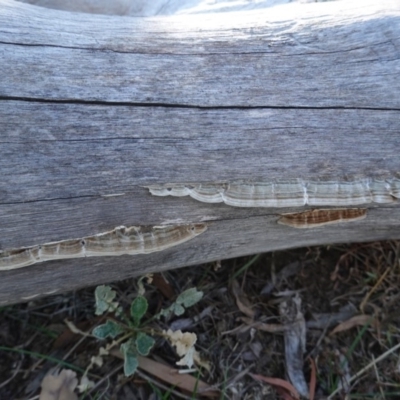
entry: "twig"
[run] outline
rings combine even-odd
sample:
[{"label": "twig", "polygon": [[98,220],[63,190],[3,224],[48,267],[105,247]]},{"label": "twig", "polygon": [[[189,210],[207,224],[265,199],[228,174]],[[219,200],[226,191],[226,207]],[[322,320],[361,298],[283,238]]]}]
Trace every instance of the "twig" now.
[{"label": "twig", "polygon": [[363,300],[360,305],[360,309],[363,314],[364,312],[364,308],[367,302],[371,296],[380,285],[388,273],[391,269],[389,266],[379,279],[372,289],[368,292]]},{"label": "twig", "polygon": [[[377,380],[378,383],[382,382],[381,381],[379,374],[379,372],[376,366],[376,364],[374,364],[374,370]],[[381,384],[379,384],[379,388],[382,398],[382,400],[386,400],[385,393],[383,389]],[[372,354],[373,360],[375,360],[374,354],[373,356]]]},{"label": "twig", "polygon": [[121,369],[122,369],[123,365],[123,363],[121,363],[121,364],[105,376],[97,382],[96,383],[93,387],[88,390],[85,394],[88,395],[90,394],[100,386],[103,382],[107,380]]},{"label": "twig", "polygon": [[21,359],[18,363],[17,367],[16,367],[14,372],[11,377],[1,383],[0,384],[0,388],[1,388],[5,387],[8,383],[12,381],[19,372],[21,368],[22,362],[22,360]]},{"label": "twig", "polygon": [[[374,366],[376,364],[384,359],[389,355],[396,351],[396,350],[400,348],[400,343],[397,344],[397,345],[388,350],[359,371],[348,380],[348,383],[350,383],[358,378],[368,370]],[[336,390],[331,393],[327,399],[327,400],[331,400],[341,389],[339,386]]]},{"label": "twig", "polygon": [[169,393],[186,400],[191,400],[193,399],[193,395],[189,396],[187,396],[175,390],[170,388],[162,383],[139,370],[138,369],[135,373],[143,379],[166,391]]}]

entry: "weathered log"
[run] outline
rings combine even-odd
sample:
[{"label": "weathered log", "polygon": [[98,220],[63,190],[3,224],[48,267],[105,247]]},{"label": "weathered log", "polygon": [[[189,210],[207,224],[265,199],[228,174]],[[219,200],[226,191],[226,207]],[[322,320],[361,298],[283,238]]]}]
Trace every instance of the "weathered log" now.
[{"label": "weathered log", "polygon": [[394,179],[400,171],[400,8],[397,0],[355,5],[339,2],[281,6],[262,11],[232,14],[226,19],[220,15],[144,18],[131,18],[69,13],[0,0],[0,152],[0,250],[4,250],[94,235],[120,226],[176,224],[206,222],[209,230],[194,239],[176,247],[152,254],[53,261],[0,272],[0,304],[11,303],[58,291],[64,291],[156,271],[271,250],[329,243],[400,238],[400,202],[365,204],[368,217],[352,222],[300,230],[277,223],[280,214],[305,211],[307,207],[275,208],[238,208],[223,204],[200,203],[190,198],[153,197],[144,186],[169,183],[246,182],[265,182],[301,179],[305,182]]}]

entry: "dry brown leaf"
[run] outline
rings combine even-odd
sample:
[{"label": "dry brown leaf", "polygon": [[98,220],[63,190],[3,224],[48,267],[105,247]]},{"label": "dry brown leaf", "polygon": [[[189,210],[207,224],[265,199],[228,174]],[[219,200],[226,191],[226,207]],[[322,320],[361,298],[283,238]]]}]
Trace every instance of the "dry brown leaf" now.
[{"label": "dry brown leaf", "polygon": [[316,386],[316,367],[314,359],[310,358],[309,357],[311,373],[309,388],[309,400],[314,400],[315,396]]},{"label": "dry brown leaf", "polygon": [[377,325],[377,320],[373,317],[369,315],[361,314],[362,315],[357,315],[341,323],[334,328],[330,334],[331,335],[351,329],[355,327],[356,326],[363,326],[367,324]]},{"label": "dry brown leaf", "polygon": [[153,274],[153,278],[152,285],[156,287],[161,293],[165,298],[171,300],[176,297],[176,294],[174,289],[170,283],[165,279],[164,275],[160,273]]},{"label": "dry brown leaf", "polygon": [[[179,370],[167,365],[155,361],[145,357],[140,356],[138,357],[139,363],[139,368],[176,388],[179,388],[188,392],[193,393],[197,387],[196,393],[204,397],[211,398],[215,398],[220,396],[219,392],[206,383],[188,374],[180,374]],[[119,350],[114,349],[109,353],[123,360],[123,357]]]},{"label": "dry brown leaf", "polygon": [[55,375],[49,374],[44,377],[41,386],[42,388],[39,400],[78,400],[78,396],[74,393],[74,389],[77,387],[78,381],[76,377],[76,373],[70,370],[62,370],[60,373]]},{"label": "dry brown leaf", "polygon": [[309,389],[304,376],[303,369],[303,355],[305,351],[306,343],[306,329],[305,320],[301,308],[301,298],[297,292],[296,296],[288,298],[280,304],[279,309],[282,321],[286,328],[284,332],[285,357],[286,371],[291,382],[296,389],[303,397],[308,398],[309,393]]},{"label": "dry brown leaf", "polygon": [[240,311],[247,316],[251,318],[254,318],[255,312],[250,307],[251,303],[250,302],[240,288],[238,283],[235,279],[232,283],[232,291],[234,296],[236,300],[236,303]]},{"label": "dry brown leaf", "polygon": [[282,397],[286,400],[297,400],[301,398],[299,394],[293,385],[289,382],[279,378],[266,377],[261,375],[249,374],[252,378],[256,380],[260,380],[269,384],[274,387],[278,391],[279,391]]},{"label": "dry brown leaf", "polygon": [[204,382],[195,378],[188,374],[180,374],[178,370],[144,357],[139,357],[139,368],[167,382],[174,387],[178,387],[191,393],[194,393],[197,384],[197,391],[196,393],[206,397],[213,398],[219,396],[219,392],[211,388],[211,386]]}]

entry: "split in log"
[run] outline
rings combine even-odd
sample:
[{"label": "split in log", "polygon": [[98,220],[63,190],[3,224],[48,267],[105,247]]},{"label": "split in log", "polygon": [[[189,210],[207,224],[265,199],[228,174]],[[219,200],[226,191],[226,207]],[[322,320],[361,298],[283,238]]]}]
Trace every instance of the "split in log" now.
[{"label": "split in log", "polygon": [[[284,5],[257,12],[233,13],[226,19],[216,15],[137,18],[71,13],[45,9],[8,0],[0,0],[0,48],[2,71],[0,82],[0,207],[0,250],[16,249],[99,234],[121,226],[151,226],[206,223],[207,231],[190,241],[156,253],[114,257],[96,257],[45,262],[25,268],[0,271],[0,305],[151,272],[266,251],[310,245],[400,238],[400,202],[390,192],[390,182],[399,180],[400,72],[400,8],[397,1],[360,2],[359,6],[342,2]],[[307,206],[290,206],[282,208],[234,207],[224,204],[201,203],[188,197],[153,197],[145,187],[166,184],[292,182],[300,179],[304,182],[382,182],[394,202],[366,203],[367,217],[353,222],[301,230],[276,223],[282,214],[306,212]]]}]

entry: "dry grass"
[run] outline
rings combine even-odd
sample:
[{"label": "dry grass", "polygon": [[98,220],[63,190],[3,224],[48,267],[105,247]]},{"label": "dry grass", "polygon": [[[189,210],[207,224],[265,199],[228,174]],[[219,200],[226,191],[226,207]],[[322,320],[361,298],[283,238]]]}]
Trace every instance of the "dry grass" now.
[{"label": "dry grass", "polygon": [[[400,242],[391,241],[326,247],[307,248],[236,259],[173,271],[157,276],[153,283],[146,286],[146,297],[149,303],[148,317],[170,304],[178,294],[191,287],[196,287],[204,292],[204,298],[181,317],[149,322],[149,327],[157,330],[170,328],[197,333],[197,350],[211,363],[210,373],[204,370],[191,374],[219,389],[221,399],[281,399],[273,388],[252,378],[249,373],[270,377],[286,379],[286,370],[281,320],[278,308],[282,299],[293,293],[299,293],[307,328],[306,356],[315,361],[317,374],[315,399],[326,398],[338,389],[335,399],[400,399],[400,364],[399,351],[394,347],[399,343],[400,315],[399,307],[400,289]],[[64,322],[67,318],[83,331],[90,331],[104,319],[94,316],[94,287],[1,309],[0,332],[0,399],[37,399],[43,377],[56,366],[76,369],[79,378],[102,344],[93,338],[71,333]],[[80,394],[80,399],[154,399],[199,398],[196,394],[181,391],[177,385],[169,394],[168,390],[174,383],[161,382],[144,368],[131,378],[125,378],[122,373],[122,360],[111,355],[104,358],[104,366],[91,369],[90,376],[97,386],[89,393]],[[166,363],[173,369],[178,358],[172,347],[159,336],[150,357],[160,363]],[[136,279],[112,284],[126,310],[137,293]],[[307,382],[310,378],[310,363],[306,360],[303,369]]]}]

